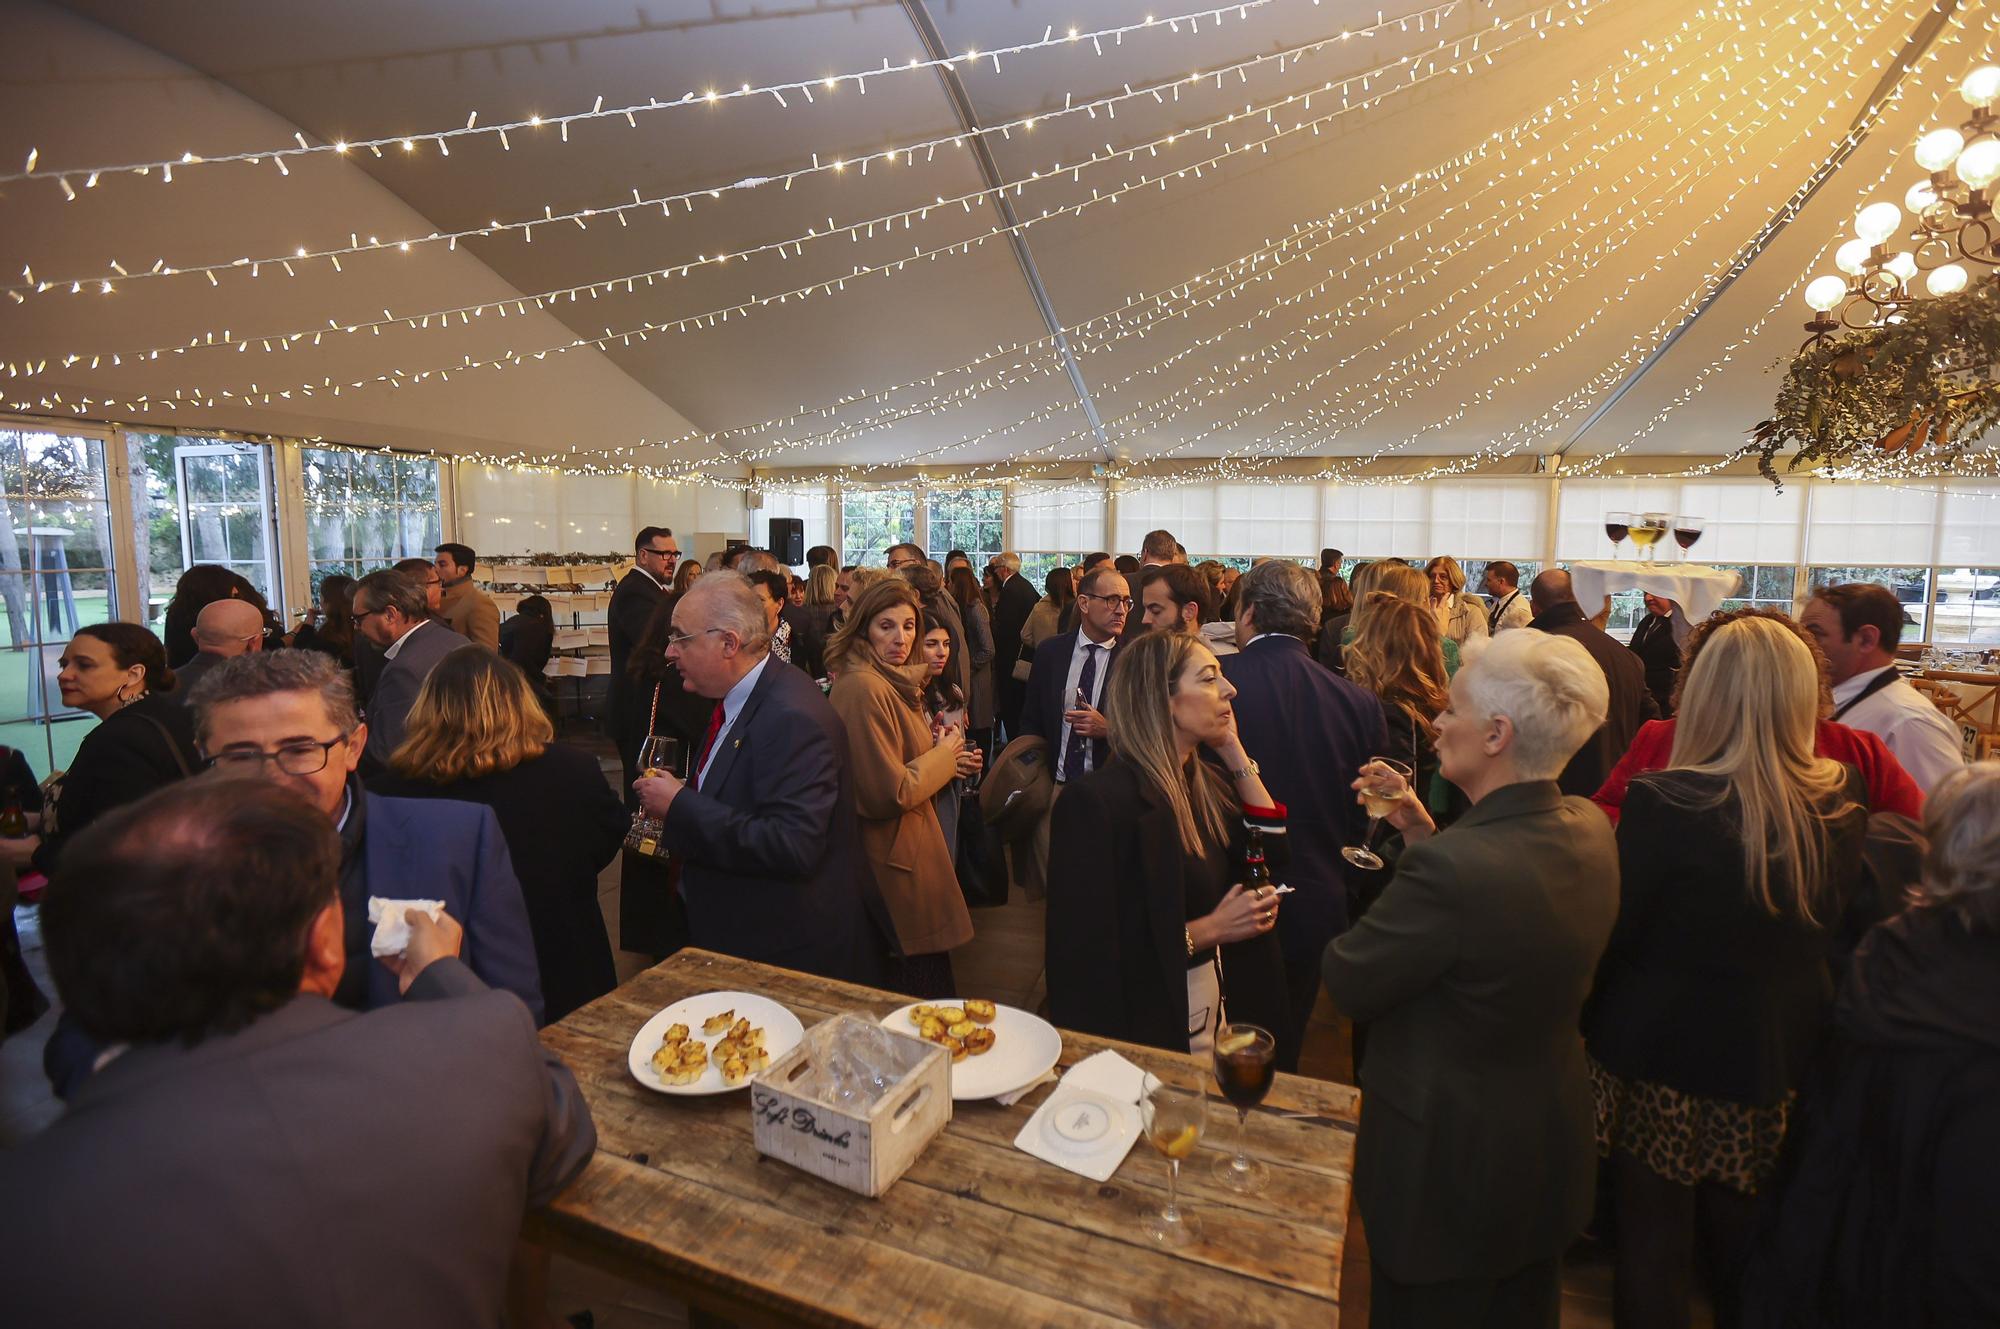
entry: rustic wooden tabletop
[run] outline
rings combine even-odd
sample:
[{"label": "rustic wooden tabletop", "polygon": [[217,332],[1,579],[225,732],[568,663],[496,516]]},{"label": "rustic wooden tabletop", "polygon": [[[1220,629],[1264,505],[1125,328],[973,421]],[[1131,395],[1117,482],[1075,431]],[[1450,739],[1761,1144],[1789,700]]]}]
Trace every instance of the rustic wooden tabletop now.
[{"label": "rustic wooden tabletop", "polygon": [[[808,1026],[844,1010],[883,1016],[906,1002],[898,995],[688,949],[542,1032],[581,1083],[598,1127],[598,1152],[582,1176],[549,1208],[530,1217],[527,1235],[559,1252],[685,1297],[691,1304],[746,1324],[1021,1326],[1038,1324],[1292,1326],[1336,1324],[1359,1098],[1354,1088],[1283,1074],[1250,1123],[1251,1152],[1270,1166],[1270,1186],[1259,1196],[1240,1198],[1213,1181],[1208,1168],[1235,1141],[1234,1111],[1217,1096],[1211,1103],[1209,1136],[1182,1171],[1180,1200],[1203,1218],[1204,1239],[1181,1252],[1159,1249],[1143,1233],[1144,1218],[1165,1199],[1167,1164],[1141,1142],[1103,1185],[1039,1160],[1014,1147],[1013,1139],[1050,1089],[1038,1089],[1011,1108],[990,1101],[955,1103],[953,1119],[901,1180],[872,1201],[756,1152],[747,1093],[671,1098],[638,1085],[626,1067],[630,1041],[647,1018],[674,1001],[714,989],[756,992],[784,1004]],[[1167,1081],[1188,1084],[1209,1073],[1204,1061],[1064,1031],[1063,1068],[1108,1046]]]}]

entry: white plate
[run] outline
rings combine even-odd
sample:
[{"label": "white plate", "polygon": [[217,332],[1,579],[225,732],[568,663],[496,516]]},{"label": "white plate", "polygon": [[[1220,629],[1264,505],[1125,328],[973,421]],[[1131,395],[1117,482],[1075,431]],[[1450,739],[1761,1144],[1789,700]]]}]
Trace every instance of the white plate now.
[{"label": "white plate", "polygon": [[687,1085],[668,1084],[653,1068],[651,1060],[668,1028],[677,1022],[688,1025],[691,1038],[705,1042],[711,1053],[722,1035],[704,1035],[702,1026],[707,1019],[733,1009],[735,1018],[748,1018],[753,1026],[765,1031],[765,1047],[774,1063],[803,1039],[803,1025],[789,1010],[768,998],[738,991],[720,991],[682,999],[657,1013],[643,1025],[633,1039],[628,1056],[628,1069],[642,1085],[666,1094],[689,1096],[711,1095],[748,1087],[750,1078],[736,1085],[727,1085],[712,1059],[699,1080]]},{"label": "white plate", "polygon": [[[996,1005],[996,1016],[989,1026],[996,1035],[995,1047],[981,1056],[970,1056],[951,1064],[952,1098],[957,1101],[994,1098],[1029,1085],[1052,1068],[1060,1058],[1062,1047],[1060,1035],[1053,1026],[1031,1013],[1004,1005]],[[941,999],[923,1003],[911,1003],[882,1018],[881,1024],[894,1031],[916,1037],[916,1029],[907,1014],[915,1005],[947,1006],[962,1005],[963,999]]]}]

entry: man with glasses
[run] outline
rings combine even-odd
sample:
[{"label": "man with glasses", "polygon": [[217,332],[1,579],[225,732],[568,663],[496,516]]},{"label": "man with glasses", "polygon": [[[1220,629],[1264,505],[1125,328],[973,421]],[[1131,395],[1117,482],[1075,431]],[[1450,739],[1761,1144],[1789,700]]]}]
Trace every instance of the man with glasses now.
[{"label": "man with glasses", "polygon": [[636,777],[637,746],[643,736],[643,711],[634,712],[649,701],[651,688],[640,688],[629,672],[631,653],[644,636],[649,622],[671,598],[671,587],[681,550],[670,528],[647,525],[635,535],[635,566],[617,583],[607,613],[611,673],[606,718],[608,734],[619,748],[627,789]]},{"label": "man with glasses", "polygon": [[[364,709],[372,700],[377,683],[386,665],[386,659],[381,648],[367,636],[357,633],[353,640],[354,674],[357,697]],[[435,619],[441,616],[443,588],[437,568],[430,560],[413,557],[399,560],[389,569],[410,579],[423,592],[425,616]]]},{"label": "man with glasses", "polygon": [[687,781],[662,773],[635,782],[644,809],[664,824],[663,844],[679,858],[690,940],[699,947],[821,975],[868,983],[878,977],[883,948],[872,878],[862,857],[842,724],[812,679],[797,669],[771,664],[768,611],[743,574],[719,572],[706,575],[676,601],[665,653],[690,692],[715,702],[705,736],[691,756]]},{"label": "man with glasses", "polygon": [[263,613],[247,601],[232,598],[212,602],[200,611],[192,634],[198,649],[195,657],[175,671],[177,690],[171,696],[183,696],[202,676],[226,659],[263,649],[265,624]]},{"label": "man with glasses", "polygon": [[[199,750],[216,777],[254,779],[274,784],[319,810],[340,836],[340,878],[346,966],[331,999],[347,1009],[365,1010],[394,1004],[399,998],[398,977],[372,957],[368,899],[442,899],[445,912],[464,926],[462,959],[485,984],[519,995],[539,1026],[544,1015],[539,972],[524,900],[496,816],[484,805],[437,800],[389,798],[367,793],[356,773],[368,740],[368,726],[360,720],[350,685],[337,662],[316,650],[277,650],[233,657],[214,668],[189,698]],[[89,1074],[100,1050],[74,1023],[65,1021],[52,1036],[44,1061],[51,1080],[63,1098]]]},{"label": "man with glasses", "polygon": [[1101,566],[1083,576],[1077,591],[1078,625],[1075,630],[1050,637],[1038,646],[1029,677],[1021,732],[1045,738],[1052,748],[1054,777],[1059,785],[1099,768],[1108,757],[1108,726],[1101,709],[1104,690],[1133,601],[1126,578],[1113,569]]},{"label": "man with glasses", "polygon": [[921,547],[913,543],[899,543],[889,547],[885,554],[885,564],[890,571],[898,571],[905,567],[926,563],[927,556]]},{"label": "man with glasses", "polygon": [[408,714],[423,683],[437,663],[454,650],[471,644],[467,638],[426,614],[423,593],[412,579],[394,571],[379,571],[362,578],[354,589],[352,623],[357,640],[364,639],[380,649],[385,662],[366,710],[369,722],[366,755],[371,772],[386,769],[390,756],[403,739]]}]

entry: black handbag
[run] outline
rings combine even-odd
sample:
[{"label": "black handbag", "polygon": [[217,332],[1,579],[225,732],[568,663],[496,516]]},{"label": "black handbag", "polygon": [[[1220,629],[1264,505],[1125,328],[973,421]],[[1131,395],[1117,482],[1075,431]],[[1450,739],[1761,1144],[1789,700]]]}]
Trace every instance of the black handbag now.
[{"label": "black handbag", "polygon": [[962,894],[970,908],[1001,907],[1007,903],[1008,875],[1003,847],[994,831],[987,825],[980,807],[980,789],[962,790],[958,804],[955,867]]}]

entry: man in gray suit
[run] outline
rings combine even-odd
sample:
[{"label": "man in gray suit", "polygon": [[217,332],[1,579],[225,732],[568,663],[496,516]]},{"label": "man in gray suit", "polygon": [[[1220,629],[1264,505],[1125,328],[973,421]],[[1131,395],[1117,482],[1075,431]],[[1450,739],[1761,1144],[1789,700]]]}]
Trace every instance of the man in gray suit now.
[{"label": "man in gray suit", "polygon": [[546,1203],[585,1167],[596,1135],[574,1078],[539,1042],[526,1007],[512,994],[489,990],[456,959],[459,925],[410,910],[408,947],[387,960],[407,1000],[362,1014],[330,1002],[346,964],[335,830],[314,806],[261,782],[198,780],[176,784],[106,817],[70,848],[62,894],[42,911],[49,966],[68,1012],[107,1049],[105,1064],[76,1091],[66,1116],[0,1158],[0,1190],[12,1212],[35,1216],[0,1241],[0,1281],[9,1323],[83,1325],[499,1325],[510,1261],[526,1206]]},{"label": "man in gray suit", "polygon": [[[1322,975],[1336,1007],[1370,1028],[1359,1075],[1363,1094],[1354,1186],[1373,1260],[1371,1323],[1379,1328],[1470,1325],[1556,1329],[1560,1303],[1559,1259],[1591,1213],[1596,1163],[1593,1100],[1578,1020],[1618,910],[1618,861],[1611,824],[1589,800],[1563,796],[1555,779],[1571,756],[1604,721],[1610,689],[1581,644],[1539,632],[1511,632],[1498,637],[1452,681],[1452,706],[1437,724],[1441,771],[1471,799],[1472,809],[1438,835],[1419,796],[1405,787],[1390,820],[1407,844],[1390,883],[1362,919],[1327,948]],[[1371,762],[1356,786],[1388,771]]]},{"label": "man in gray suit", "polygon": [[396,571],[384,570],[369,574],[357,583],[352,601],[355,632],[381,649],[385,662],[365,710],[368,727],[366,755],[368,771],[378,771],[386,768],[390,756],[403,740],[408,713],[420,687],[435,665],[454,650],[472,644],[469,639],[428,615],[425,591],[412,579]]}]

